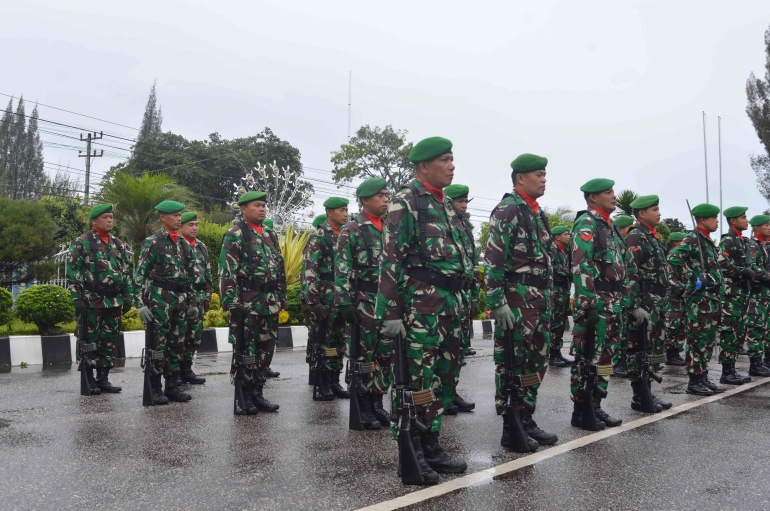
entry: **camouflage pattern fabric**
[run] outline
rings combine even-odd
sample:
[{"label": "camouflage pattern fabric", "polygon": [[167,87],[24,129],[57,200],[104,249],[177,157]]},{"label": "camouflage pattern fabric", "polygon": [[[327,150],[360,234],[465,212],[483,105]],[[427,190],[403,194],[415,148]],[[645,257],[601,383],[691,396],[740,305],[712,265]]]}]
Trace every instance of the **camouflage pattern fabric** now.
[{"label": "camouflage pattern fabric", "polygon": [[461,334],[463,342],[463,348],[460,363],[460,368],[465,357],[465,353],[470,346],[471,340],[471,322],[474,318],[471,317],[471,304],[480,300],[480,288],[477,275],[475,270],[478,266],[478,257],[473,234],[473,226],[467,218],[463,222],[465,229],[461,233],[462,241],[469,253],[472,253],[472,263],[474,266],[474,276],[472,285],[470,289],[464,292],[464,298],[466,306],[464,311],[461,315]]},{"label": "camouflage pattern fabric", "polygon": [[741,278],[740,271],[749,264],[747,254],[748,238],[737,234],[732,230],[721,238],[718,261],[724,280],[724,287],[721,296],[722,301],[721,318],[719,362],[723,364],[734,364],[737,358],[738,350],[746,340],[748,312],[750,294],[745,287],[745,280]]},{"label": "camouflage pattern fabric", "polygon": [[213,285],[210,262],[207,249],[201,240],[196,240],[191,252],[194,263],[193,292],[196,296],[198,311],[197,318],[192,319],[188,318],[189,322],[186,331],[184,343],[184,351],[183,358],[187,361],[192,361],[197,351],[201,344],[205,310],[210,302],[214,290]]},{"label": "camouflage pattern fabric", "polygon": [[675,351],[680,352],[684,349],[685,341],[685,330],[683,306],[684,306],[681,295],[677,296],[675,291],[669,286],[665,304],[666,346],[666,351]]},{"label": "camouflage pattern fabric", "polygon": [[[109,368],[113,367],[115,358],[114,353],[114,349],[115,345],[118,341],[119,331],[119,324],[122,312],[121,307],[103,308],[93,308],[89,307],[86,312],[86,317],[88,332],[88,344],[96,343],[96,351],[89,351],[88,356],[91,363],[98,367]],[[78,323],[76,333],[78,340],[77,350],[80,351],[80,338],[81,332],[80,327],[81,317],[77,316]],[[78,363],[78,369],[81,367]]]},{"label": "camouflage pattern fabric", "polygon": [[770,253],[767,245],[755,237],[751,237],[748,242],[748,258],[750,266],[755,273],[755,279],[750,297],[747,318],[747,335],[749,358],[760,358],[765,352],[770,351],[768,343],[768,330],[770,326],[767,316],[770,303]]},{"label": "camouflage pattern fabric", "polygon": [[561,350],[563,346],[563,335],[566,328],[570,311],[570,292],[572,280],[566,250],[560,249],[554,242],[550,249],[551,260],[554,277],[554,286],[551,295],[553,305],[551,313],[550,330],[550,348],[556,350]]},{"label": "camouflage pattern fabric", "polygon": [[[255,356],[255,364],[246,364],[245,369],[245,376],[250,377],[254,385],[265,385],[267,378],[266,374],[275,348],[278,334],[279,322],[278,314],[269,314],[265,315],[247,314],[244,319],[245,353]],[[229,325],[230,331],[229,342],[234,343],[234,333],[238,328],[237,323],[231,321]],[[236,353],[233,354],[230,374],[234,376],[236,368]]]},{"label": "camouflage pattern fabric", "polygon": [[[672,251],[668,258],[673,271],[670,286],[680,290],[684,298],[686,339],[685,362],[688,374],[700,374],[708,370],[708,364],[712,356],[716,337],[716,331],[721,309],[722,276],[717,259],[717,248],[709,238],[697,230],[684,238],[683,242]],[[706,271],[715,283],[715,288],[711,290],[702,289],[695,292],[695,283],[696,277],[705,275]],[[706,268],[701,267],[698,243],[702,248]]]}]

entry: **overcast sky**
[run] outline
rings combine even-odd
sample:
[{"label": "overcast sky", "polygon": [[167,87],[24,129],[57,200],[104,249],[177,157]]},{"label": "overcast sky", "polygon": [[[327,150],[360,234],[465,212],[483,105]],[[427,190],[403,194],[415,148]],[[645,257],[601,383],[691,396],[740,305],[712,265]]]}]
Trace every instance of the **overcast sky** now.
[{"label": "overcast sky", "polygon": [[[398,1],[378,2],[224,2],[72,2],[27,0],[4,3],[0,18],[1,92],[137,128],[154,79],[164,118],[163,129],[197,140],[216,132],[227,138],[251,136],[268,127],[300,150],[307,177],[331,182],[330,154],[348,139],[348,73],[352,71],[352,131],[364,124],[408,130],[410,142],[438,134],[454,141],[455,182],[470,185],[474,221],[484,220],[504,192],[510,190],[510,161],[523,151],[548,157],[548,186],[541,205],[583,207],[580,185],[595,176],[615,179],[617,191],[628,187],[641,194],[659,194],[663,216],[687,220],[685,197],[693,204],[706,201],[702,111],[707,113],[710,202],[719,204],[717,116],[722,118],[723,204],[750,206],[749,215],[761,213],[769,204],[758,192],[748,156],[762,149],[746,113],[745,82],[751,71],[764,75],[763,35],[770,22],[768,1],[467,2]],[[136,131],[40,106],[41,118],[133,137]],[[44,133],[46,162],[84,168],[75,151],[55,148],[51,143],[81,145],[75,141]],[[96,176],[120,160],[106,157],[93,162]],[[334,185],[315,182],[321,200],[332,193]],[[112,148],[110,154],[129,154]]]}]

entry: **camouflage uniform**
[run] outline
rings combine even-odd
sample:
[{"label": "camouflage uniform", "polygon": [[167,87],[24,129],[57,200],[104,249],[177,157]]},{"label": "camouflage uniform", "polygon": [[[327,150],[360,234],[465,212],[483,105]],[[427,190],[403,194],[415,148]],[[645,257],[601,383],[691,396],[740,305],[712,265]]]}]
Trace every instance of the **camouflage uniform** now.
[{"label": "camouflage uniform", "polygon": [[[471,339],[471,323],[473,319],[471,316],[471,303],[480,301],[480,290],[474,270],[474,279],[471,289],[464,292],[464,302],[465,306],[461,318],[461,328],[463,344],[463,349],[461,355],[461,366],[465,355],[465,351],[470,347]],[[478,259],[473,232],[473,225],[465,218],[463,224],[465,228],[461,233],[463,237],[463,244],[468,247],[472,256],[472,263],[475,269],[478,265]]]},{"label": "camouflage uniform", "polygon": [[[628,270],[630,304],[629,310],[641,308],[649,313],[647,354],[652,357],[654,371],[659,371],[665,359],[664,346],[665,340],[665,312],[664,307],[670,276],[665,248],[659,239],[656,231],[640,224],[631,228],[625,240],[626,247],[634,262]],[[636,382],[638,378],[637,358],[635,355],[639,345],[639,327],[630,325],[627,343],[629,379]]]},{"label": "camouflage uniform", "polygon": [[198,309],[198,314],[196,318],[188,320],[188,324],[184,344],[184,361],[192,361],[201,343],[205,310],[210,302],[214,288],[211,275],[211,268],[208,250],[204,243],[199,240],[195,240],[191,250],[191,256],[194,262],[194,274],[192,287]]},{"label": "camouflage uniform", "polygon": [[567,252],[567,248],[563,249],[559,248],[556,243],[552,243],[550,250],[550,254],[553,271],[554,283],[553,289],[551,295],[553,305],[550,326],[550,334],[551,338],[550,345],[550,349],[560,351],[563,346],[563,335],[567,324],[570,307],[571,271],[569,258],[570,254]]},{"label": "camouflage uniform", "polygon": [[747,333],[749,356],[751,359],[760,357],[770,351],[770,343],[768,343],[768,328],[770,328],[770,322],[767,317],[768,309],[770,302],[770,254],[769,247],[755,236],[748,240],[748,259],[752,269],[755,273],[755,280],[753,284],[749,303],[747,323]]},{"label": "camouflage uniform", "polygon": [[179,372],[181,359],[184,353],[184,342],[187,326],[187,307],[197,306],[196,295],[190,291],[194,273],[194,264],[189,243],[179,234],[176,243],[166,231],[159,230],[144,241],[134,279],[136,288],[135,305],[137,309],[146,306],[153,313],[154,333],[153,350],[164,351],[164,361],[155,361],[156,368],[166,376]]},{"label": "camouflage uniform", "polygon": [[[110,234],[108,245],[94,230],[89,232],[74,240],[69,249],[66,279],[73,300],[82,300],[87,304],[86,319],[88,329],[89,343],[96,343],[96,351],[89,352],[89,358],[96,367],[112,368],[114,361],[114,346],[118,339],[121,310],[124,305],[130,305],[132,301],[132,285],[129,264],[124,245],[120,240]],[[80,338],[81,331],[78,327],[75,334]],[[83,320],[78,316],[78,325]]]},{"label": "camouflage uniform", "polygon": [[[550,342],[552,268],[549,250],[551,239],[546,217],[541,208],[536,214],[515,189],[510,194],[506,194],[491,214],[489,228],[489,238],[485,253],[485,278],[488,307],[492,309],[508,304],[515,319],[513,335],[516,376],[539,374],[540,380],[544,377],[547,366],[547,354]],[[497,415],[505,414],[504,400],[505,346],[503,331],[498,324],[495,329],[494,354]],[[526,387],[524,398],[536,405],[539,383]]]},{"label": "camouflage uniform", "polygon": [[[717,259],[717,248],[709,238],[697,229],[683,240],[682,244],[675,248],[668,257],[673,271],[670,285],[683,294],[686,331],[686,355],[685,359],[688,375],[699,375],[708,371],[708,364],[712,356],[721,307],[720,293],[722,285],[722,276]],[[705,269],[715,282],[715,288],[710,290],[703,288],[699,291],[695,291],[695,280],[697,276],[703,275],[698,244],[702,247]]]},{"label": "camouflage uniform", "polygon": [[[223,309],[244,307],[244,348],[247,353],[255,356],[255,364],[246,365],[245,376],[251,379],[253,384],[261,388],[266,383],[266,374],[278,335],[280,310],[287,307],[286,297],[287,293],[285,267],[277,238],[272,230],[263,227],[262,234],[242,220],[225,233],[219,259],[220,294]],[[231,320],[229,326],[229,343],[234,344],[239,325]],[[231,373],[235,374],[236,364],[234,352]]]},{"label": "camouflage uniform", "polygon": [[[413,390],[433,389],[439,399],[427,407],[417,407],[418,418],[434,432],[440,431],[444,410],[453,403],[463,345],[460,321],[465,305],[465,294],[473,283],[473,265],[471,248],[464,245],[463,220],[456,212],[452,200],[446,197],[441,201],[428,191],[422,183],[415,179],[398,193],[390,203],[385,223],[385,240],[375,318],[383,320],[404,320],[407,334],[405,341],[407,364]],[[421,204],[427,209],[420,215]],[[419,235],[424,226],[425,238]]]},{"label": "camouflage uniform", "polygon": [[724,284],[721,307],[720,351],[719,360],[720,364],[734,364],[737,358],[738,351],[746,339],[747,317],[747,309],[749,305],[749,291],[746,287],[746,281],[741,277],[740,272],[747,263],[747,250],[748,238],[735,232],[732,229],[722,237],[718,257],[718,263],[722,272]]},{"label": "camouflage uniform", "polygon": [[[627,267],[633,263],[625,247],[623,239],[612,221],[606,222],[597,211],[591,210],[578,218],[573,226],[572,245],[572,265],[573,281],[575,286],[573,344],[572,348],[575,355],[575,362],[572,367],[570,391],[572,400],[579,403],[583,401],[583,392],[580,388],[580,363],[584,357],[586,328],[585,321],[586,309],[597,308],[600,317],[595,327],[594,357],[590,362],[601,367],[603,372],[607,371],[611,365],[613,357],[613,347],[619,343],[621,330],[622,301],[628,294]],[[598,376],[598,382],[605,391],[608,386],[607,376]]]},{"label": "camouflage uniform", "polygon": [[666,346],[667,351],[680,353],[684,348],[685,335],[684,306],[681,293],[681,289],[674,289],[669,285],[665,305]]}]

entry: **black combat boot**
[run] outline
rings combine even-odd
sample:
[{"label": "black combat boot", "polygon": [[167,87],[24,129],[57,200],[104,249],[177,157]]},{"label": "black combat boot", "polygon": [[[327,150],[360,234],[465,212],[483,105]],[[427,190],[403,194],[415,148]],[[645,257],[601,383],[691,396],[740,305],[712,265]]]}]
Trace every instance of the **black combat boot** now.
[{"label": "black combat boot", "polygon": [[701,374],[689,374],[689,382],[686,391],[688,394],[692,394],[702,396],[710,396],[714,394],[710,389],[703,384]]},{"label": "black combat boot", "polygon": [[254,385],[252,396],[252,400],[254,404],[259,410],[269,412],[275,412],[279,409],[279,405],[272,403],[266,399],[263,395],[263,385]]},{"label": "black combat boot", "polygon": [[375,417],[382,426],[387,427],[390,425],[390,414],[384,410],[383,403],[383,395],[381,394],[370,393],[370,400],[374,417]]},{"label": "black combat boot", "polygon": [[333,373],[329,373],[329,387],[334,395],[334,396],[338,398],[349,399],[351,393],[340,385],[340,376],[341,372],[335,372]]},{"label": "black combat boot", "polygon": [[745,382],[743,376],[737,374],[735,368],[735,363],[722,363],[722,374],[719,381],[723,384],[734,385],[741,385]]},{"label": "black combat boot", "polygon": [[178,388],[177,379],[177,374],[173,374],[169,376],[165,376],[165,389],[164,393],[167,398],[171,401],[184,402],[191,400],[192,396],[189,394],[183,392]]},{"label": "black combat boot", "polygon": [[97,368],[97,373],[98,377],[97,382],[98,387],[102,392],[107,393],[118,393],[122,391],[122,388],[117,386],[113,386],[108,379],[110,368],[104,367],[102,368]]},{"label": "black combat boot", "polygon": [[569,356],[565,356],[562,352],[560,348],[558,351],[558,355],[561,359],[563,361],[568,365],[570,365],[574,362],[574,358]]},{"label": "black combat boot", "polygon": [[150,376],[151,386],[151,394],[152,400],[154,405],[161,405],[168,404],[169,400],[164,394],[163,392],[161,380],[161,374]]},{"label": "black combat boot", "polygon": [[[582,411],[583,403],[573,402],[573,410],[571,420],[571,425],[575,427],[583,428]],[[606,424],[601,420],[597,416],[597,425],[600,431],[606,428]]]},{"label": "black combat boot", "polygon": [[685,366],[685,360],[681,356],[679,351],[675,349],[668,349],[666,355],[666,365],[677,366]]},{"label": "black combat boot", "polygon": [[751,358],[750,364],[749,375],[754,376],[765,377],[770,376],[770,369],[769,369],[763,365],[761,357]]},{"label": "black combat boot", "polygon": [[322,395],[322,400],[329,401],[334,400],[334,394],[330,387],[330,374],[327,370],[323,369],[317,369],[321,371],[321,386],[320,390]]},{"label": "black combat boot", "polygon": [[369,396],[361,393],[356,393],[358,401],[362,424],[365,430],[379,430],[381,427],[379,420],[374,416],[372,406],[371,400]]},{"label": "black combat boot", "polygon": [[706,371],[701,374],[701,380],[704,386],[706,387],[714,393],[724,393],[727,389],[718,385],[714,383],[708,379],[708,371]]},{"label": "black combat boot", "polygon": [[186,383],[198,385],[206,383],[206,379],[201,377],[197,376],[192,369],[193,361],[183,361],[180,365],[180,378],[182,383]]},{"label": "black combat boot", "polygon": [[[421,436],[417,433],[411,433],[411,439],[415,452],[416,456],[425,485],[434,485],[438,483],[439,479],[438,473],[432,469],[426,461],[421,439]],[[399,464],[397,473],[400,478],[402,475],[401,465]]]},{"label": "black combat boot", "polygon": [[594,400],[594,408],[597,419],[605,423],[606,427],[611,428],[620,426],[622,423],[622,419],[618,419],[611,416],[605,411],[601,407],[601,398],[595,397]]},{"label": "black combat boot", "polygon": [[[90,395],[100,395],[102,392],[100,388],[97,380],[94,376],[94,368],[86,368],[85,371],[89,386]],[[98,375],[98,368],[97,373]]]},{"label": "black combat boot", "polygon": [[[508,422],[509,418],[507,414],[502,415],[504,425],[502,434],[501,439],[501,445],[505,447],[510,447],[510,444],[508,430]],[[538,449],[539,445],[538,441],[528,435],[525,430],[525,434],[527,445],[530,453]]]},{"label": "black combat boot", "polygon": [[770,351],[766,351],[765,353],[763,366],[770,368]]},{"label": "black combat boot", "polygon": [[466,356],[473,356],[477,354],[476,350],[469,346],[466,350],[465,353]]},{"label": "black combat boot", "polygon": [[435,432],[431,432],[423,436],[423,446],[426,461],[431,468],[438,473],[464,473],[467,469],[467,463],[461,460],[456,460],[449,458],[442,448],[439,443],[439,433]]},{"label": "black combat boot", "polygon": [[553,445],[559,440],[556,434],[546,432],[539,428],[533,417],[532,413],[524,407],[523,409],[519,411],[519,415],[522,426],[526,434],[533,439],[540,445]]},{"label": "black combat boot", "polygon": [[551,348],[550,353],[549,366],[562,368],[563,367],[568,367],[566,361],[562,359],[561,354],[561,350],[555,348]]},{"label": "black combat boot", "polygon": [[[631,385],[633,393],[631,405],[632,410],[641,411],[641,386],[644,383],[640,381],[632,381]],[[663,410],[662,406],[654,402],[654,407],[655,411],[652,413],[658,413]]]},{"label": "black combat boot", "polygon": [[280,376],[280,372],[272,370],[269,366],[266,372],[266,376],[270,378],[276,378]]},{"label": "black combat boot", "polygon": [[455,390],[453,404],[457,407],[459,411],[464,412],[469,412],[475,409],[475,403],[468,401],[464,400],[463,398],[458,395],[456,389]]},{"label": "black combat boot", "polygon": [[623,356],[618,362],[618,363],[613,365],[613,371],[612,376],[623,378],[628,378],[627,365],[625,358]]},{"label": "black combat boot", "polygon": [[253,386],[241,383],[241,388],[243,395],[243,401],[242,406],[244,407],[240,410],[234,410],[234,415],[254,415],[258,414],[259,410],[255,405],[252,398],[253,390]]},{"label": "black combat boot", "polygon": [[667,410],[671,408],[674,404],[669,401],[667,401],[660,398],[653,394],[652,397],[653,397],[653,401],[656,405],[657,406],[661,406],[662,410]]}]

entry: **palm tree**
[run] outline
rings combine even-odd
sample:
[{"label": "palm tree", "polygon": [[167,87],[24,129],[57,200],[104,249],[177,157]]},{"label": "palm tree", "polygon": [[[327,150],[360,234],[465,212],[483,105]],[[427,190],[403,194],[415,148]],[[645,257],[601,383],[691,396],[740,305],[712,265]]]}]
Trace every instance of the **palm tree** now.
[{"label": "palm tree", "polygon": [[302,264],[303,255],[305,247],[313,231],[307,230],[302,230],[296,231],[293,226],[287,226],[280,235],[279,243],[285,265],[287,286],[299,281]]},{"label": "palm tree", "polygon": [[187,209],[192,209],[197,205],[192,192],[188,188],[178,184],[168,175],[161,173],[151,175],[148,171],[138,178],[126,172],[117,172],[111,182],[104,183],[100,195],[102,201],[115,204],[115,218],[126,241],[133,247],[134,255],[134,262],[138,261],[140,247],[143,241],[159,227],[158,215],[155,206],[165,200],[174,200],[185,204]]},{"label": "palm tree", "polygon": [[631,203],[638,198],[638,194],[630,190],[623,190],[616,196],[616,215],[624,215],[633,216],[633,208],[631,208]]}]

